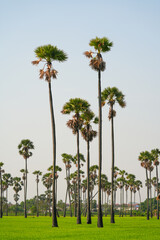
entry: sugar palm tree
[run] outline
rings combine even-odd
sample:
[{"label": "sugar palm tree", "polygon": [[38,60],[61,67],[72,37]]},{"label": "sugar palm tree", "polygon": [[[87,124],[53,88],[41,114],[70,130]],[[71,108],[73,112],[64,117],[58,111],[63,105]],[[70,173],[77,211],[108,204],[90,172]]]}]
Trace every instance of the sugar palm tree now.
[{"label": "sugar palm tree", "polygon": [[67,126],[72,129],[73,134],[76,134],[77,138],[77,176],[78,184],[77,195],[78,199],[77,203],[77,224],[81,224],[81,216],[80,197],[80,168],[79,149],[79,132],[82,127],[83,123],[83,119],[81,118],[81,114],[88,110],[89,106],[90,106],[88,102],[85,100],[78,98],[74,98],[76,99],[70,99],[63,107],[62,113],[65,114],[70,114],[72,111],[74,114],[73,119],[72,119],[67,122]]},{"label": "sugar palm tree", "polygon": [[141,199],[140,188],[144,187],[143,186],[141,181],[140,180],[136,180],[135,183],[135,185],[139,194],[140,208],[141,206]]},{"label": "sugar palm tree", "polygon": [[1,194],[0,203],[0,218],[4,217],[3,216],[3,210],[2,205],[3,207],[3,203],[2,200],[3,202],[2,195],[2,174],[4,173],[4,169],[2,169],[2,168],[4,164],[3,162],[0,162],[0,196]]},{"label": "sugar palm tree", "polygon": [[65,203],[64,208],[64,218],[66,215],[66,210],[67,194],[69,198],[70,212],[70,216],[72,217],[71,201],[70,186],[70,173],[71,163],[74,162],[74,159],[72,155],[70,154],[63,153],[61,156],[62,156],[62,160],[65,165],[66,173],[67,188],[66,191]]},{"label": "sugar palm tree", "polygon": [[102,103],[104,107],[106,101],[110,108],[109,111],[109,115],[108,117],[110,121],[111,119],[111,132],[112,150],[112,161],[111,178],[111,223],[115,223],[114,216],[114,212],[113,195],[114,175],[115,156],[114,145],[114,124],[113,120],[116,115],[116,110],[115,112],[114,107],[115,103],[118,103],[123,109],[126,105],[126,103],[124,99],[125,96],[124,95],[118,88],[114,87],[107,87],[109,88],[105,88],[102,93]]},{"label": "sugar palm tree", "polygon": [[39,197],[38,190],[39,176],[43,175],[42,174],[42,172],[38,170],[37,170],[32,173],[35,175],[36,175],[37,191],[37,200],[36,198],[37,202],[37,218],[39,215],[39,211],[38,198]]},{"label": "sugar palm tree", "polygon": [[89,64],[93,70],[97,71],[98,73],[98,94],[99,102],[98,100],[99,112],[99,128],[98,132],[99,136],[99,172],[98,179],[99,177],[98,186],[98,219],[97,226],[99,227],[103,227],[102,213],[101,200],[101,180],[102,160],[102,119],[101,100],[101,71],[104,71],[105,69],[105,62],[103,61],[102,54],[103,53],[110,51],[111,47],[112,47],[113,43],[109,41],[106,37],[100,38],[96,37],[95,39],[91,39],[89,45],[93,47],[94,47],[95,52],[89,51],[84,52],[85,56],[91,59]]},{"label": "sugar palm tree", "polygon": [[10,173],[7,173],[3,174],[3,181],[5,186],[6,194],[6,208],[7,206],[6,212],[6,216],[8,216],[8,189],[10,185],[11,187],[13,183],[13,179]]},{"label": "sugar palm tree", "polygon": [[146,173],[146,177],[147,193],[147,220],[149,220],[149,182],[148,171],[147,171],[151,164],[150,159],[151,155],[148,151],[144,151],[140,153],[138,160],[141,161],[141,166],[145,168]]},{"label": "sugar palm tree", "polygon": [[81,132],[82,136],[87,143],[87,224],[91,224],[91,219],[90,202],[90,175],[89,171],[90,167],[90,142],[97,136],[97,132],[93,130],[91,124],[93,120],[94,123],[98,123],[98,119],[96,117],[95,119],[95,114],[90,110],[87,111],[81,115],[81,116],[84,121],[84,126],[81,130]]},{"label": "sugar palm tree", "polygon": [[[32,153],[33,152],[29,151],[34,149],[33,141],[32,143],[29,139],[24,139],[23,141],[22,139],[19,145],[18,144],[19,154],[22,155],[25,161],[25,203],[26,203],[27,195],[27,170],[28,172],[27,167],[27,163],[28,157],[29,159],[32,155]],[[27,211],[26,204],[25,205],[25,218],[27,218]]]},{"label": "sugar palm tree", "polygon": [[20,190],[21,192],[22,188],[21,186],[23,185],[23,181],[22,183],[21,178],[17,177],[14,177],[13,180],[13,189],[15,193],[14,195],[14,199],[16,203],[15,212],[15,216],[17,216],[17,207],[18,203],[17,205],[19,198],[19,194],[18,194]]},{"label": "sugar palm tree", "polygon": [[39,74],[40,79],[44,79],[48,82],[49,94],[49,98],[51,117],[52,132],[53,148],[53,190],[52,188],[53,193],[52,212],[52,227],[58,227],[57,219],[56,214],[56,208],[55,189],[55,176],[56,156],[56,138],[55,123],[54,112],[52,95],[51,86],[51,78],[55,79],[57,76],[57,71],[53,68],[52,63],[54,61],[65,62],[63,61],[67,60],[67,56],[65,52],[61,50],[60,50],[55,46],[49,45],[45,45],[39,47],[35,49],[35,53],[38,60],[34,61],[32,61],[32,64],[37,65],[41,62],[45,63],[42,69],[40,69],[40,76]]},{"label": "sugar palm tree", "polygon": [[[157,198],[158,198],[159,193],[158,186],[158,170],[159,162],[160,150],[158,149],[155,149],[151,150],[151,153],[153,157],[153,163],[156,168],[156,184],[157,194]],[[159,221],[159,201],[157,200],[157,218]]]},{"label": "sugar palm tree", "polygon": [[133,204],[132,198],[132,194],[134,189],[135,181],[135,175],[133,174],[129,174],[127,175],[128,183],[128,184],[130,188],[130,198],[131,206],[130,215],[132,218],[132,202]]}]

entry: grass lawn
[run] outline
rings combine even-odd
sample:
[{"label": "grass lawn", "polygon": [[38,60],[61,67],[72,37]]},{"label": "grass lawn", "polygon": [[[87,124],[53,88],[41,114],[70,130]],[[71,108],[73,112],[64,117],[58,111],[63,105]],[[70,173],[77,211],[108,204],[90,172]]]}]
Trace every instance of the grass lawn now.
[{"label": "grass lawn", "polygon": [[64,218],[62,217],[58,218],[59,228],[51,228],[51,217],[30,217],[26,218],[17,216],[19,217],[3,217],[0,221],[0,240],[16,240],[41,239],[45,240],[52,239],[68,239],[85,240],[89,239],[92,240],[97,239],[101,240],[105,239],[112,240],[145,240],[149,239],[158,240],[160,239],[160,219],[159,221],[155,218],[147,221],[145,217],[125,217],[121,218],[117,217],[115,218],[116,224],[110,224],[110,217],[103,218],[104,228],[97,228],[97,217],[93,217],[91,226],[86,224],[86,218],[82,217],[82,224],[77,226],[76,222],[76,218],[72,218],[68,217]]}]

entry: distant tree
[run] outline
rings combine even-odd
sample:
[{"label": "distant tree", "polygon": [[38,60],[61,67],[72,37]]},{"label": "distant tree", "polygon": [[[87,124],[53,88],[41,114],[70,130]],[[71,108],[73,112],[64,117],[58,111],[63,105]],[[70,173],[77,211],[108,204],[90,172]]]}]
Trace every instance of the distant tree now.
[{"label": "distant tree", "polygon": [[29,151],[34,149],[33,141],[32,143],[29,139],[24,139],[23,141],[22,139],[19,145],[18,144],[19,154],[22,155],[25,161],[25,210],[24,214],[26,219],[27,217],[27,210],[26,206],[27,192],[27,170],[28,172],[27,167],[27,163],[28,157],[29,159],[32,155],[32,153],[33,152]]},{"label": "distant tree", "polygon": [[78,201],[76,202],[78,203],[77,208],[77,224],[81,224],[81,214],[80,195],[80,168],[79,149],[79,132],[83,125],[83,119],[81,118],[81,114],[88,110],[89,106],[90,106],[88,102],[85,100],[78,98],[74,98],[76,99],[70,99],[63,107],[62,113],[65,114],[75,113],[74,114],[73,119],[72,119],[67,122],[67,126],[72,129],[73,134],[76,134],[77,138],[77,174],[78,172],[77,179],[78,183],[77,194],[78,192],[77,197]]},{"label": "distant tree", "polygon": [[114,154],[115,156],[114,146],[115,148],[114,137],[114,120],[113,122],[115,115],[116,117],[116,112],[114,109],[115,102],[116,103],[123,108],[126,106],[125,97],[123,93],[117,88],[115,87],[111,87],[113,88],[107,87],[109,88],[105,88],[102,93],[102,101],[103,107],[106,101],[109,106],[110,106],[109,112],[109,116],[108,117],[110,121],[111,119],[111,132],[112,150],[112,160],[111,177],[111,223],[115,223],[114,214],[114,203],[113,199],[114,183],[114,173],[115,159]]},{"label": "distant tree", "polygon": [[0,218],[4,217],[3,216],[3,202],[2,193],[3,189],[2,184],[2,177],[3,175],[2,174],[4,173],[4,169],[2,169],[2,168],[4,164],[3,162],[0,162],[0,192],[1,196],[0,201]]},{"label": "distant tree", "polygon": [[150,160],[151,156],[150,152],[146,151],[144,151],[140,153],[138,160],[141,161],[141,166],[145,168],[146,173],[146,177],[147,193],[147,220],[149,220],[149,182],[148,171],[147,171],[151,165],[151,161]]},{"label": "distant tree", "polygon": [[39,199],[38,201],[39,195],[38,190],[39,176],[43,175],[42,174],[42,172],[38,170],[37,170],[32,173],[35,175],[36,175],[37,191],[37,202],[36,206],[37,204],[36,208],[37,214],[37,218],[39,215],[39,203],[38,205]]},{"label": "distant tree", "polygon": [[159,162],[160,150],[158,149],[153,149],[152,151],[151,149],[151,154],[153,158],[153,163],[156,168],[156,180],[155,178],[156,182],[157,197],[157,218],[159,221],[159,201],[158,201],[160,196],[159,195],[158,179],[158,170]]},{"label": "distant tree", "polygon": [[91,219],[90,202],[90,176],[89,178],[90,172],[89,173],[90,166],[90,142],[97,136],[97,132],[92,129],[92,125],[91,124],[92,122],[97,123],[98,123],[98,118],[95,118],[95,114],[90,110],[88,110],[81,115],[81,116],[84,121],[84,126],[81,130],[82,136],[87,143],[87,224],[91,224]]},{"label": "distant tree", "polygon": [[15,193],[14,195],[14,199],[16,203],[15,210],[15,216],[17,216],[17,209],[18,201],[20,196],[19,193],[22,189],[23,181],[22,183],[21,178],[17,177],[14,177],[13,180],[13,189]]},{"label": "distant tree", "polygon": [[8,190],[9,186],[12,186],[13,182],[13,180],[10,173],[6,173],[4,174],[3,175],[3,184],[5,188],[6,192],[6,216],[8,216]]}]

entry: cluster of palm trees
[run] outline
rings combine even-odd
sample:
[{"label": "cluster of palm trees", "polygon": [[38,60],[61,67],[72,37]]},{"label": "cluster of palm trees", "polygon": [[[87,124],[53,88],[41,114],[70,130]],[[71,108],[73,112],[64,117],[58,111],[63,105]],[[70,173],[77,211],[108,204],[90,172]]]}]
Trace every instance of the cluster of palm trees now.
[{"label": "cluster of palm trees", "polygon": [[[149,220],[149,209],[150,211],[150,215],[152,219],[152,184],[155,188],[156,193],[157,191],[157,219],[159,219],[159,202],[158,200],[160,199],[159,188],[159,184],[158,171],[159,161],[160,151],[157,147],[157,149],[154,149],[149,152],[150,151],[145,151],[141,152],[138,159],[141,163],[141,165],[145,170],[146,177],[147,195],[147,220]],[[156,177],[153,177],[152,179],[152,173],[154,169],[155,167],[156,173]],[[150,200],[150,209],[149,206],[149,198]]]},{"label": "cluster of palm trees", "polygon": [[[99,150],[98,179],[98,218],[97,227],[103,227],[102,215],[101,198],[101,182],[102,160],[102,106],[107,101],[110,107],[109,116],[110,121],[111,119],[112,135],[112,181],[111,190],[112,206],[111,223],[114,223],[113,192],[114,170],[114,135],[113,118],[115,115],[115,110],[112,108],[117,101],[121,107],[125,107],[124,95],[116,88],[107,88],[101,94],[101,72],[105,70],[106,64],[102,57],[102,53],[110,51],[113,43],[109,41],[106,37],[100,38],[96,37],[90,41],[89,45],[94,48],[94,52],[92,51],[88,51],[84,52],[85,56],[90,59],[90,67],[98,73],[98,107],[99,111],[98,122],[99,126],[98,131],[99,142],[98,146]],[[40,69],[40,79],[44,79],[48,82],[49,92],[49,98],[51,117],[52,130],[53,148],[53,174],[52,213],[52,226],[56,227],[58,226],[56,214],[55,183],[55,177],[56,155],[56,140],[55,121],[54,114],[53,101],[51,89],[51,79],[57,78],[57,70],[54,69],[52,63],[54,61],[58,61],[62,62],[67,60],[67,54],[63,51],[54,46],[48,45],[38,47],[35,51],[36,56],[39,60],[32,61],[32,64],[37,65],[41,62],[44,62],[43,68]],[[94,116],[89,108],[90,107],[89,103],[85,100],[78,98],[70,99],[64,106],[62,112],[63,114],[67,114],[74,113],[73,118],[67,122],[68,128],[69,126],[77,137],[77,182],[78,180],[77,189],[77,224],[81,224],[81,218],[80,195],[80,170],[79,147],[79,132],[83,126],[82,134],[87,142],[87,149],[88,153],[87,158],[87,175],[88,193],[89,191],[89,166],[90,162],[89,155],[89,142],[94,136],[90,137],[90,122]],[[87,224],[91,223],[90,213],[87,210]],[[89,193],[88,194],[88,205],[90,204]],[[95,133],[92,131],[91,135]]]}]

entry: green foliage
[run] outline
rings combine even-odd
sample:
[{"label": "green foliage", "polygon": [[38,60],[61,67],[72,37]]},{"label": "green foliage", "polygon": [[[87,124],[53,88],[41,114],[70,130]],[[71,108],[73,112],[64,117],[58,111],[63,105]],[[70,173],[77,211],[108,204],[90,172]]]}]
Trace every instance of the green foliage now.
[{"label": "green foliage", "polygon": [[90,105],[87,101],[80,98],[73,98],[75,99],[71,99],[63,106],[62,113],[65,114],[70,114],[72,112],[76,114],[83,113],[87,110],[88,110],[88,109]]},{"label": "green foliage", "polygon": [[55,60],[59,61],[60,62],[66,61],[68,57],[67,58],[67,54],[62,50],[60,50],[55,46],[53,46],[49,44],[50,45],[46,45],[38,47],[35,49],[35,53],[37,58],[45,59],[47,62],[51,62]]},{"label": "green foliage", "polygon": [[32,156],[32,152],[30,151],[28,151],[34,149],[34,147],[33,142],[32,142],[28,139],[23,139],[25,140],[21,140],[20,144],[18,146],[20,156],[21,154],[24,158],[25,159],[26,159]]},{"label": "green foliage", "polygon": [[101,95],[102,99],[102,103],[103,102],[107,101],[108,104],[114,104],[116,101],[121,107],[125,107],[126,105],[125,99],[124,101],[125,95],[120,91],[119,90],[119,89],[115,87],[107,87],[109,88],[105,88],[102,93]]},{"label": "green foliage", "polygon": [[96,37],[96,38],[90,40],[90,41],[89,45],[95,47],[93,48],[99,52],[99,53],[102,52],[106,52],[110,51],[110,50],[113,45],[113,43],[109,41],[109,39],[105,37],[101,38]]}]

